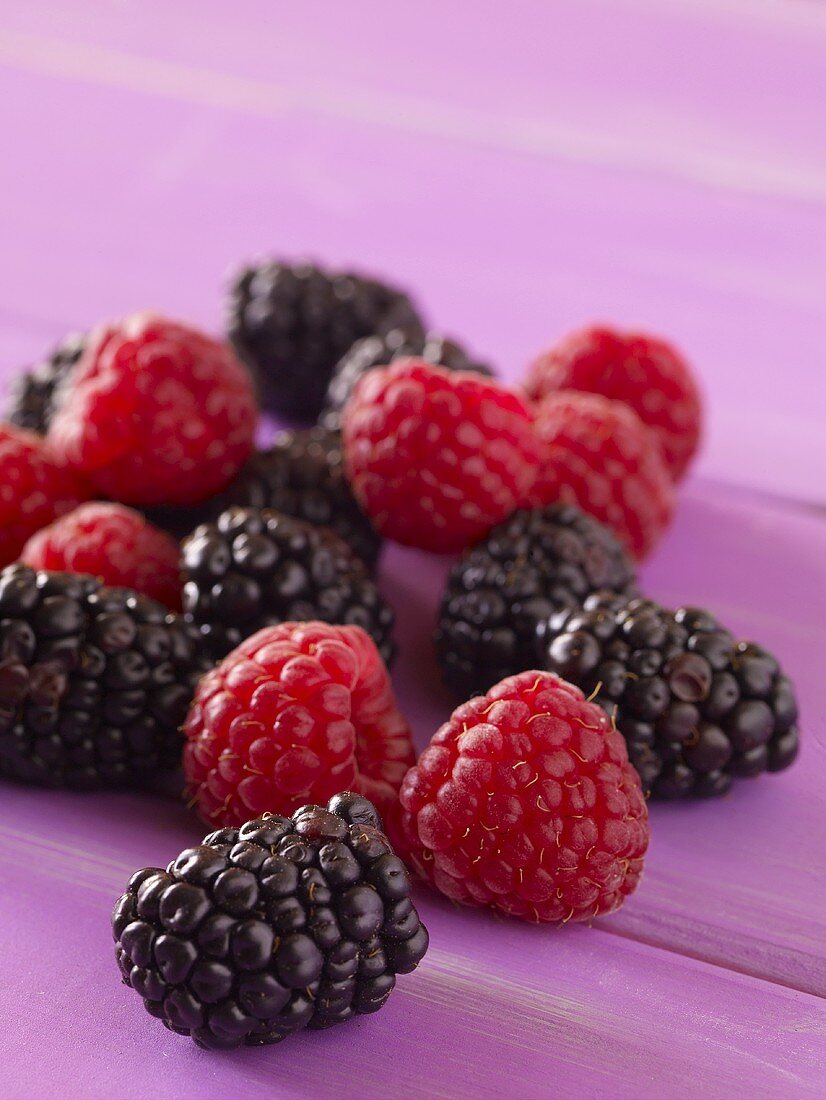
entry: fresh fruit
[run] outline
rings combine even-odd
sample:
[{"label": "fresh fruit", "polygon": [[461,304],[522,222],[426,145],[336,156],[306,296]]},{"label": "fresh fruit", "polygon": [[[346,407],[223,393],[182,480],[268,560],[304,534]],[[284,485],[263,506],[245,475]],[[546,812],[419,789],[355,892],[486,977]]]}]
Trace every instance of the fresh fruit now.
[{"label": "fresh fruit", "polygon": [[685,473],[699,445],[702,415],[701,397],[691,367],[672,345],[652,336],[634,332],[625,333],[606,327],[592,327],[576,332],[538,357],[531,366],[526,384],[527,393],[535,402],[560,390],[573,390],[596,394],[626,403],[655,434],[673,481],[679,480]]},{"label": "fresh fruit", "polygon": [[419,314],[408,296],[396,288],[352,272],[335,272],[307,262],[290,263],[273,260],[250,265],[239,271],[230,289],[228,305],[228,331],[235,348],[257,375],[264,407],[287,416],[312,421],[319,415],[335,365],[356,340],[371,334],[383,334],[397,328],[414,333],[422,332]]},{"label": "fresh fruit", "polygon": [[119,504],[100,502],[85,503],[31,536],[21,551],[20,559],[35,569],[91,574],[107,585],[124,586],[160,602],[172,610],[181,610],[180,552],[177,542],[167,534],[149,524],[141,514]]},{"label": "fresh fruit", "polygon": [[409,729],[395,702],[387,670],[371,638],[361,628],[315,623],[288,623],[265,629],[248,639],[201,681],[184,728],[188,741],[183,755],[188,792],[203,818],[217,826],[238,824],[271,808],[289,814],[307,801],[323,802],[341,787],[353,788],[375,803],[386,820],[397,812],[399,784],[414,758]]},{"label": "fresh fruit", "polygon": [[649,839],[648,816],[639,778],[629,763],[624,742],[602,710],[585,699],[581,691],[548,672],[527,671],[501,682],[486,694],[461,705],[435,735],[401,787],[401,825],[409,852],[408,861],[423,877],[454,902],[493,908],[501,913],[537,922],[589,920],[617,909],[638,884]]},{"label": "fresh fruit", "polygon": [[363,563],[343,540],[328,528],[318,527],[271,510],[231,508],[220,515],[215,523],[201,525],[182,543],[183,599],[185,616],[197,625],[206,646],[217,659],[222,657],[259,629],[281,623],[314,620],[362,627],[372,636],[385,663],[390,663],[395,652],[392,610],[379,594]]},{"label": "fresh fruit", "polygon": [[628,745],[630,759],[654,798],[725,795],[735,777],[753,777],[763,772],[784,770],[795,759],[798,750],[797,707],[793,687],[770,653],[751,642],[738,642],[709,612],[691,607],[670,611],[647,599],[624,600],[611,593],[596,593],[587,599],[583,609],[558,612],[540,631],[546,666],[579,686],[612,716]]},{"label": "fresh fruit", "polygon": [[146,1010],[173,1031],[190,1037],[201,1047],[222,1049],[276,1043],[303,1027],[324,1028],[382,1008],[394,987],[397,974],[412,972],[427,952],[428,935],[412,903],[407,871],[381,831],[381,821],[371,802],[356,794],[344,792],[331,798],[326,808],[309,804],[289,818],[269,814],[208,835],[200,845],[185,850],[166,868],[145,868],[135,873],[111,914],[116,956],[124,983],[142,996]]},{"label": "fresh fruit", "polygon": [[127,504],[146,505],[197,504],[227,487],[252,451],[257,413],[250,374],[225,345],[189,327],[151,314],[138,314],[90,333],[83,353],[62,388],[60,404],[50,424],[47,440],[105,496]]},{"label": "fresh fruit", "polygon": [[385,366],[400,358],[418,358],[425,362],[452,370],[468,371],[488,377],[493,377],[493,371],[486,364],[473,360],[458,343],[434,333],[412,333],[394,329],[384,336],[372,335],[355,342],[336,365],[326,396],[319,423],[330,429],[339,431],[344,407],[364,374],[378,366]]},{"label": "fresh fruit", "polygon": [[445,682],[462,698],[483,693],[503,678],[536,666],[537,657],[536,636],[538,624],[556,610],[580,605],[587,595],[599,588],[630,594],[636,589],[633,565],[612,532],[572,505],[551,505],[542,509],[516,512],[470,550],[451,568],[440,606],[435,640],[437,655]]},{"label": "fresh fruit", "polygon": [[345,472],[357,498],[379,532],[402,543],[437,552],[457,552],[486,535],[490,529],[524,504],[535,483],[542,449],[534,431],[533,416],[520,394],[471,373],[453,372],[414,359],[400,360],[389,367],[370,370],[361,381],[345,410],[343,429]]},{"label": "fresh fruit", "polygon": [[638,560],[645,558],[660,539],[670,522],[674,507],[674,494],[671,479],[653,435],[630,408],[618,402],[585,393],[565,392],[547,398],[537,407],[536,428],[544,449],[540,475],[533,492],[533,503],[541,505],[557,502],[574,504],[610,528]]},{"label": "fresh fruit", "polygon": [[348,543],[369,569],[374,569],[381,547],[381,539],[356,501],[344,476],[340,433],[319,428],[279,433],[271,447],[252,456],[239,476],[223,496],[226,506],[232,504],[245,507],[270,508],[313,524],[329,527]]},{"label": "fresh fruit", "polygon": [[51,449],[42,438],[29,431],[8,424],[0,424],[0,567],[14,562],[31,535],[75,507],[90,496],[88,486]]},{"label": "fresh fruit", "polygon": [[161,605],[126,588],[105,587],[93,577],[57,572],[36,571],[20,563],[0,571],[0,776],[53,787],[96,788],[138,783],[154,778],[158,771],[175,768],[180,763],[182,742],[179,730],[199,676],[209,665],[201,653],[197,632]]},{"label": "fresh fruit", "polygon": [[15,425],[42,435],[46,433],[54,411],[57,393],[62,382],[67,378],[82,352],[85,338],[80,335],[73,335],[64,340],[49,356],[44,362],[12,379],[9,393],[7,419]]}]

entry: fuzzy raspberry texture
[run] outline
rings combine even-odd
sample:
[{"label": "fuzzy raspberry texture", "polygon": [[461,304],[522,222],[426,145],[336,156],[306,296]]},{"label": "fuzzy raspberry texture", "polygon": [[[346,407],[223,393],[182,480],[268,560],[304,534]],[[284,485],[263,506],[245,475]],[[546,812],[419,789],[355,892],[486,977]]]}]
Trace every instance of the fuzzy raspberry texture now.
[{"label": "fuzzy raspberry texture", "polygon": [[533,415],[526,401],[515,392],[472,373],[452,372],[416,359],[403,359],[386,368],[371,369],[361,381],[344,411],[343,428],[345,467],[352,489],[377,530],[400,543],[447,554],[465,549],[526,502],[537,476],[540,448],[533,429]]},{"label": "fuzzy raspberry texture", "polygon": [[643,560],[658,542],[671,521],[675,503],[673,483],[653,434],[627,405],[595,395],[566,391],[547,398],[537,406],[536,430],[544,448],[541,472],[533,493],[533,504],[543,506],[554,503],[574,504],[614,531],[618,538],[637,560]]},{"label": "fuzzy raspberry texture", "polygon": [[265,812],[289,814],[304,804],[325,802],[339,789],[353,789],[371,800],[386,820],[398,817],[398,788],[414,757],[409,729],[397,706],[387,671],[371,638],[361,628],[312,622],[283,624],[262,630],[250,637],[201,680],[185,725],[184,767],[189,795],[206,821],[218,826],[234,826]]},{"label": "fuzzy raspberry texture", "polygon": [[152,525],[139,513],[117,503],[91,502],[80,506],[33,535],[23,548],[19,558],[34,569],[86,574],[100,578],[106,585],[127,587],[158,601],[175,611],[181,610],[180,548],[172,537]]},{"label": "fuzzy raspberry texture", "polygon": [[532,400],[537,401],[555,392],[568,389],[601,395],[627,404],[656,435],[672,478],[675,482],[684,475],[699,445],[702,427],[702,404],[699,390],[690,366],[673,346],[653,336],[631,332],[625,333],[606,327],[590,327],[574,333],[538,357],[529,369],[525,388]]},{"label": "fuzzy raspberry texture", "polygon": [[0,424],[0,568],[18,559],[21,550],[32,534],[75,507],[90,496],[87,485],[52,450],[41,437],[29,431],[6,424]]},{"label": "fuzzy raspberry texture", "polygon": [[180,323],[147,313],[133,315],[118,323],[101,327],[89,337],[83,352],[65,384],[47,435],[59,452],[88,477],[99,494],[129,505],[195,505],[218,493],[230,483],[252,451],[258,412],[250,374],[226,345]]},{"label": "fuzzy raspberry texture", "polygon": [[603,710],[587,701],[580,690],[548,672],[528,671],[502,681],[487,693],[460,706],[439,730],[406,777],[401,789],[401,826],[406,845],[405,859],[427,880],[452,901],[491,908],[508,915],[543,923],[589,920],[617,909],[638,885],[649,840],[648,812],[638,775],[628,761],[625,743]]}]

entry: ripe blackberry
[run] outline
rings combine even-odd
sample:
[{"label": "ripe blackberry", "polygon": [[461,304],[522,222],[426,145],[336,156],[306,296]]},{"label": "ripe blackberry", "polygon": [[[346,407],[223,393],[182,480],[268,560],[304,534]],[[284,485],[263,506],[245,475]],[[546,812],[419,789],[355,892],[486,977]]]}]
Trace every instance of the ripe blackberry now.
[{"label": "ripe blackberry", "polygon": [[273,260],[243,267],[231,285],[228,306],[228,335],[239,353],[257,373],[263,406],[282,415],[313,421],[318,417],[335,365],[356,340],[373,333],[383,334],[395,328],[421,333],[421,320],[411,300],[401,290],[351,272],[331,272],[308,262],[287,263]]},{"label": "ripe blackberry", "polygon": [[11,423],[39,434],[45,434],[49,426],[55,405],[55,395],[60,384],[68,375],[83,351],[85,338],[77,334],[69,337],[58,346],[44,362],[14,378],[10,384],[6,419]]},{"label": "ripe blackberry", "polygon": [[428,935],[412,903],[407,871],[381,831],[381,822],[372,802],[346,791],[331,798],[326,808],[306,805],[289,818],[268,814],[236,828],[223,828],[206,836],[201,845],[184,850],[167,868],[145,868],[135,873],[112,911],[112,927],[122,980],[142,997],[147,1011],[175,1033],[190,1036],[200,1047],[221,1049],[276,1043],[305,1026],[318,1030],[382,1008],[394,987],[397,974],[413,972],[428,948]]},{"label": "ripe blackberry", "polygon": [[222,498],[226,505],[260,508],[270,508],[316,525],[329,527],[348,543],[369,569],[374,569],[383,542],[353,496],[344,474],[340,434],[321,428],[279,433],[271,448],[253,455],[239,476]]},{"label": "ripe blackberry", "polygon": [[611,531],[572,505],[552,505],[541,509],[518,511],[470,550],[451,568],[441,603],[435,638],[437,654],[446,684],[464,698],[483,693],[502,679],[535,666],[537,625],[559,609],[578,606],[593,590],[604,589],[631,594],[635,589],[635,573],[630,559]]},{"label": "ripe blackberry", "polygon": [[400,358],[412,357],[452,370],[469,371],[491,378],[495,374],[489,366],[471,359],[459,344],[435,333],[417,333],[394,329],[383,336],[372,335],[356,341],[337,364],[328,388],[319,422],[326,428],[340,430],[342,411],[357,384],[366,372],[379,366],[384,366]]},{"label": "ripe blackberry", "polygon": [[158,770],[175,768],[180,762],[183,741],[179,732],[200,674],[210,666],[201,652],[197,631],[160,604],[129,589],[107,587],[91,576],[34,570],[18,562],[0,572],[0,775],[53,787],[93,788],[121,785],[151,778]]},{"label": "ripe blackberry", "polygon": [[718,796],[727,792],[733,779],[787,768],[798,752],[797,705],[792,685],[770,653],[751,642],[736,641],[709,612],[691,607],[670,611],[647,599],[624,600],[611,593],[595,593],[586,600],[583,609],[561,611],[540,627],[539,636],[545,667],[577,685],[613,716],[628,745],[630,758],[652,796],[669,799],[691,796]]},{"label": "ripe blackberry", "polygon": [[182,544],[183,602],[185,617],[198,626],[205,643],[216,659],[221,658],[258,630],[284,622],[318,621],[362,627],[374,640],[384,661],[389,664],[395,651],[392,635],[394,615],[380,595],[362,562],[336,533],[271,510],[233,507],[224,511],[214,523],[200,525]]}]

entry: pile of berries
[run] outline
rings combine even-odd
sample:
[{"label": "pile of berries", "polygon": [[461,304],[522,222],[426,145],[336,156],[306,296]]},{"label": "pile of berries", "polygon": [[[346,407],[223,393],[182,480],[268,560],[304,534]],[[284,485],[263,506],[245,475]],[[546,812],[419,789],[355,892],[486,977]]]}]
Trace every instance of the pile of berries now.
[{"label": "pile of berries", "polygon": [[[674,513],[677,487],[699,446],[703,409],[691,368],[674,348],[655,337],[590,327],[536,357],[519,386],[507,386],[458,343],[430,330],[409,293],[361,274],[271,259],[244,267],[229,289],[227,343],[157,315],[137,314],[70,339],[14,384],[0,439],[0,776],[31,783],[91,789],[146,782],[182,767],[187,801],[216,830],[166,867],[138,870],[114,909],[113,928],[122,978],[166,1026],[208,1048],[264,1044],[380,1009],[400,974],[417,967],[429,940],[411,900],[407,867],[451,900],[535,922],[589,921],[613,911],[638,887],[649,838],[647,799],[723,796],[735,780],[789,767],[799,750],[798,712],[792,684],[768,650],[736,638],[706,610],[662,607],[640,593],[636,567],[660,541]],[[444,679],[460,703],[418,758],[387,669],[395,656],[393,612],[376,571],[384,538],[453,558],[438,611],[433,648]],[[255,450],[260,407],[305,422]]]}]

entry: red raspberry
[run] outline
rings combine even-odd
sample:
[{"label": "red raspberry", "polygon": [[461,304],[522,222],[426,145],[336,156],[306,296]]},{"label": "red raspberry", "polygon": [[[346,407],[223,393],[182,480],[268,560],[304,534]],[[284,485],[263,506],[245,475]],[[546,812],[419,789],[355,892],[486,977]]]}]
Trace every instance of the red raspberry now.
[{"label": "red raspberry", "polygon": [[608,328],[591,327],[572,334],[562,342],[538,357],[530,367],[526,387],[529,396],[536,401],[563,389],[589,392],[620,401],[630,406],[656,434],[673,480],[679,480],[684,474],[699,444],[702,414],[700,394],[690,366],[671,345],[652,336],[636,333],[622,333]]},{"label": "red raspberry", "polygon": [[42,438],[26,430],[5,424],[0,426],[0,567],[15,561],[27,540],[32,534],[89,497],[88,487],[51,449]]},{"label": "red raspberry", "polygon": [[152,525],[139,513],[119,504],[107,503],[86,503],[31,536],[20,554],[20,559],[35,569],[87,573],[100,578],[108,585],[124,586],[157,600],[174,610],[181,610],[180,552],[178,544],[172,537]]},{"label": "red raspberry", "polygon": [[530,671],[503,680],[486,694],[461,705],[439,730],[403,782],[401,790],[401,824],[414,868],[446,896],[459,903],[491,907],[505,914],[539,922],[586,920],[616,910],[638,885],[649,840],[648,813],[639,778],[628,760],[625,742],[601,708],[587,701],[578,689],[550,673]]},{"label": "red raspberry", "polygon": [[99,494],[127,503],[142,505],[186,505],[199,503],[227,487],[251,452],[258,413],[250,375],[226,345],[185,326],[151,314],[137,314],[93,332],[66,383],[47,436],[75,467],[87,475]]},{"label": "red raspberry", "polygon": [[642,560],[657,542],[670,522],[674,506],[673,484],[653,434],[627,405],[594,395],[565,391],[547,398],[537,408],[536,429],[545,447],[542,471],[533,493],[534,504],[543,505],[558,502],[575,504],[611,529],[637,559]]},{"label": "red raspberry", "polygon": [[245,641],[201,680],[185,726],[184,766],[188,791],[205,820],[219,826],[236,825],[268,811],[288,815],[305,803],[325,803],[337,790],[353,789],[369,798],[386,817],[398,813],[398,788],[414,758],[409,729],[396,704],[388,673],[372,640],[360,627],[307,623],[286,623],[260,631]]},{"label": "red raspberry", "polygon": [[376,368],[366,373],[346,407],[343,422],[346,472],[356,496],[380,533],[405,544],[437,552],[458,552],[477,540],[524,503],[537,475],[539,448],[533,429],[532,414],[523,398],[503,386],[470,373],[453,372],[413,359],[403,359],[386,368]]}]

